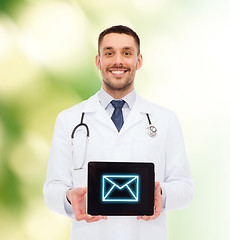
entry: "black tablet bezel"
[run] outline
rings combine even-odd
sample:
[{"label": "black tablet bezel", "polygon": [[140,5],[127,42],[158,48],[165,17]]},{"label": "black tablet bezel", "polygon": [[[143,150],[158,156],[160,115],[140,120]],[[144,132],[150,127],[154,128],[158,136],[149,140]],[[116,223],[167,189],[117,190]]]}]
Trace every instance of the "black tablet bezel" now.
[{"label": "black tablet bezel", "polygon": [[[87,213],[93,216],[97,215],[108,216],[140,216],[147,215],[149,216],[154,214],[154,199],[155,179],[154,164],[149,162],[145,163],[141,162],[116,162],[94,161],[90,161],[88,164],[87,189]],[[102,202],[102,174],[112,175],[116,174],[131,175],[139,175],[139,202]]]}]

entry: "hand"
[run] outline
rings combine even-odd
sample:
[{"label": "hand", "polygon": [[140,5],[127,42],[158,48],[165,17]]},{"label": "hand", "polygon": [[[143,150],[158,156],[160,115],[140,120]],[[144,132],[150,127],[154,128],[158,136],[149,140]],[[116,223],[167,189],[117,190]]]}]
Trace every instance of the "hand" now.
[{"label": "hand", "polygon": [[84,220],[89,223],[92,222],[98,221],[102,219],[107,219],[107,217],[103,216],[92,216],[86,213],[86,197],[87,189],[86,187],[84,188],[76,188],[68,190],[66,194],[67,198],[70,202],[73,208],[74,213],[77,221],[81,221]]},{"label": "hand", "polygon": [[163,199],[161,193],[160,183],[159,182],[155,182],[155,208],[154,215],[150,216],[138,216],[137,219],[140,220],[140,219],[148,221],[151,220],[156,219],[160,215],[163,203]]}]

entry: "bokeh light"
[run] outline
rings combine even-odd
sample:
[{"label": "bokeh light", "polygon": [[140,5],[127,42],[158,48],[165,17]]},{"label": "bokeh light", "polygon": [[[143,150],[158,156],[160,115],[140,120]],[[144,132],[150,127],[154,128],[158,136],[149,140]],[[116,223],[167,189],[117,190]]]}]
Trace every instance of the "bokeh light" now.
[{"label": "bokeh light", "polygon": [[19,33],[16,25],[8,16],[2,15],[4,16],[0,16],[0,65],[1,69],[0,74],[0,81],[1,83],[0,94],[6,97],[10,95],[14,94],[18,91],[22,90],[28,82],[32,81],[36,73],[37,69],[36,65],[32,62],[30,60],[24,53],[20,47],[17,41],[17,36]]},{"label": "bokeh light", "polygon": [[31,58],[38,61],[49,69],[55,72],[64,71],[73,71],[81,62],[80,56],[85,52],[81,51],[84,50],[86,23],[86,19],[83,12],[79,8],[71,6],[63,1],[43,1],[35,4],[27,9],[26,9],[25,13],[20,20],[20,24],[24,38],[22,40],[22,44],[25,50]]}]

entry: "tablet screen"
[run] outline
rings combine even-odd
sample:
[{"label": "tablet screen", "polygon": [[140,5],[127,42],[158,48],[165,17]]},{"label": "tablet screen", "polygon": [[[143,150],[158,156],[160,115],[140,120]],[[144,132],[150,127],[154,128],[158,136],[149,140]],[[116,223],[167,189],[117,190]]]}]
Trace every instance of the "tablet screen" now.
[{"label": "tablet screen", "polygon": [[123,216],[154,215],[154,183],[155,179],[154,168],[154,163],[130,162],[108,162],[92,161],[88,163],[87,201],[87,213],[92,215],[115,216]]}]

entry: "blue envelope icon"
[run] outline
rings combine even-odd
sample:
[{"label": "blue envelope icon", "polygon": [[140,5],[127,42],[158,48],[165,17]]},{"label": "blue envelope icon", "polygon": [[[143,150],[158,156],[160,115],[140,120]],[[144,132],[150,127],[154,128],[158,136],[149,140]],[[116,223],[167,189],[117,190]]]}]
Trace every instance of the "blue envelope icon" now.
[{"label": "blue envelope icon", "polygon": [[116,174],[110,175],[107,174],[102,176],[102,201],[105,202],[138,202],[139,200],[139,175],[135,175],[131,174],[131,175]]}]

